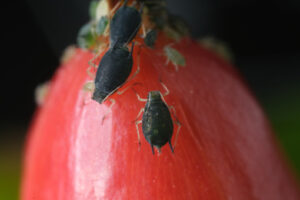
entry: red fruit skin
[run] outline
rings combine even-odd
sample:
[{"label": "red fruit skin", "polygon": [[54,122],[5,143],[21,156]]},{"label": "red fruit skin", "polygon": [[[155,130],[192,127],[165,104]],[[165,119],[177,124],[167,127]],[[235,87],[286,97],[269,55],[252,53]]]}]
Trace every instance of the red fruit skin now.
[{"label": "red fruit skin", "polygon": [[[207,51],[190,39],[184,39],[173,46],[186,57],[186,67],[181,67],[177,73],[171,63],[165,66],[166,59],[163,55],[164,38],[160,38],[159,44],[155,50],[140,46],[134,49],[134,73],[139,55],[141,72],[131,81],[122,87],[132,86],[143,98],[147,96],[148,91],[155,90],[165,91],[159,81],[160,77],[171,93],[164,98],[168,104],[175,107],[177,116],[182,125],[173,155],[168,145],[163,146],[161,154],[152,155],[151,148],[144,138],[140,126],[141,140],[141,149],[139,149],[134,121],[138,113],[145,103],[139,101],[131,88],[121,95],[115,94],[110,97],[117,101],[110,111],[108,101],[101,105],[91,99],[91,94],[82,90],[84,84],[90,79],[86,73],[88,61],[94,56],[90,53],[77,49],[73,57],[59,68],[51,82],[50,90],[43,106],[38,109],[29,132],[24,163],[21,199],[26,200],[38,199],[47,200],[59,199],[63,200],[134,199],[144,200],[148,199],[171,200],[193,199],[218,200],[224,199],[237,200],[280,200],[284,199],[293,200],[300,199],[299,190],[279,152],[267,119],[256,101],[232,66],[211,52]],[[175,131],[171,141],[175,144]],[[107,113],[106,117],[102,123],[102,117]],[[141,83],[133,86],[137,82]]]}]

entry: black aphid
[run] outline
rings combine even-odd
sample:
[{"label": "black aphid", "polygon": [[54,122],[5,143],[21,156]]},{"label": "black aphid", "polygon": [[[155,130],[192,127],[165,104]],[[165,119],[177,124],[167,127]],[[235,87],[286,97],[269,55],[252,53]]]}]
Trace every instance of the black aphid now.
[{"label": "black aphid", "polygon": [[110,26],[110,45],[113,46],[117,45],[118,46],[122,46],[125,44],[129,43],[135,36],[138,31],[141,24],[141,15],[143,4],[141,7],[140,11],[133,7],[126,6],[128,0],[126,0],[123,6],[117,10],[111,21]]},{"label": "black aphid", "polygon": [[131,53],[126,46],[121,47],[115,46],[109,49],[102,58],[99,64],[95,80],[95,88],[92,99],[93,99],[101,104],[106,98],[116,90],[123,84],[124,84],[130,73],[132,69],[133,61],[132,56],[134,45],[132,43]]},{"label": "black aphid", "polygon": [[142,119],[142,127],[143,133],[146,139],[151,146],[153,155],[154,151],[153,146],[157,147],[159,149],[168,142],[173,153],[173,148],[171,142],[173,131],[173,124],[170,112],[167,106],[162,99],[159,91],[152,91],[148,93],[147,102],[144,109],[144,113]]},{"label": "black aphid", "polygon": [[144,111],[143,115],[142,120],[138,121],[136,120],[136,126],[139,143],[140,145],[140,136],[139,131],[138,124],[142,123],[143,134],[145,138],[151,146],[153,155],[154,153],[154,147],[156,147],[160,152],[160,148],[168,142],[170,146],[172,152],[174,152],[174,148],[172,147],[171,140],[173,133],[173,121],[171,116],[170,109],[174,109],[173,114],[176,120],[174,122],[178,125],[175,141],[176,145],[177,138],[181,125],[177,118],[175,114],[175,110],[173,106],[168,106],[161,97],[166,96],[169,92],[164,84],[161,85],[166,89],[166,93],[163,95],[158,91],[152,91],[148,93],[147,99],[142,99],[137,93],[138,100],[146,102],[145,107],[141,109],[136,119],[138,119],[142,112]]},{"label": "black aphid", "polygon": [[145,44],[150,47],[152,48],[155,44],[157,37],[157,31],[155,30],[150,30],[146,35],[146,37],[144,39]]}]

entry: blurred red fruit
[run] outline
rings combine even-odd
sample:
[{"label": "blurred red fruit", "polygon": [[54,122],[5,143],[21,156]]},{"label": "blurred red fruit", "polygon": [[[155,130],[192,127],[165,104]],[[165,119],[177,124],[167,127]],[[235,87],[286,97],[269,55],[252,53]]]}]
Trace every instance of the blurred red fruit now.
[{"label": "blurred red fruit", "polygon": [[[110,97],[116,99],[116,104],[109,110],[110,101],[107,101],[101,105],[91,99],[91,93],[83,91],[84,84],[90,79],[87,74],[88,61],[94,56],[90,53],[79,49],[75,50],[74,55],[60,67],[51,81],[49,91],[43,104],[37,111],[29,133],[26,149],[21,200],[53,200],[134,199],[138,200],[153,199],[167,199],[174,200],[193,199],[218,200],[222,199],[235,200],[295,200],[300,198],[297,186],[290,174],[278,148],[268,121],[254,98],[237,73],[230,64],[190,39],[184,39],[172,46],[184,56],[187,64],[176,72],[172,63],[166,64],[163,48],[167,43],[166,39],[160,35],[155,49],[150,49],[140,45],[136,46],[134,52],[134,65],[132,73],[136,70],[139,55],[141,72],[131,81],[122,87],[133,86],[122,95],[114,94]],[[159,79],[169,88],[170,94],[165,97],[167,103],[175,107],[177,116],[182,125],[173,155],[167,144],[162,149],[161,154],[152,154],[150,146],[141,133],[141,149],[139,150],[134,120],[144,103],[138,101],[133,87],[144,99],[151,90],[164,91]],[[171,141],[174,146],[176,136],[175,131]],[[102,123],[102,117],[107,113],[106,117]]]}]

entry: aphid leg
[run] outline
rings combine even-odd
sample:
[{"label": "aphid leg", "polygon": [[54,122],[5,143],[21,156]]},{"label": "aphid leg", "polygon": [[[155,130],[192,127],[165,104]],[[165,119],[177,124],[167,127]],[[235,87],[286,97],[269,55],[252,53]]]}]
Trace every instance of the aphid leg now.
[{"label": "aphid leg", "polygon": [[102,51],[99,50],[99,51],[93,58],[88,61],[88,64],[89,66],[86,71],[89,77],[91,77],[93,80],[95,77],[95,76],[91,71],[92,67],[93,68],[97,69],[98,66],[93,62],[99,57],[102,52]]},{"label": "aphid leg", "polygon": [[140,95],[135,92],[138,100],[142,102],[147,102],[147,99],[142,98],[139,96]]},{"label": "aphid leg", "polygon": [[[173,115],[175,119],[174,121],[173,119],[174,123],[178,124],[177,125],[177,130],[175,136],[175,140],[174,144],[173,149],[175,149],[177,143],[179,132],[181,128],[181,124],[176,115],[176,111],[174,107],[172,106],[168,106],[170,110],[171,110]],[[171,146],[171,143],[170,144]]]},{"label": "aphid leg", "polygon": [[103,51],[98,51],[96,55],[91,59],[88,61],[89,67],[92,67],[97,68],[98,67],[94,62],[100,55],[102,52]]},{"label": "aphid leg", "polygon": [[142,38],[146,38],[147,33],[146,30],[145,25],[143,23],[141,27],[142,27]]},{"label": "aphid leg", "polygon": [[165,90],[165,92],[166,93],[162,94],[162,98],[165,104],[166,104],[169,109],[170,110],[172,111],[174,118],[175,118],[174,123],[176,123],[178,128],[177,127],[177,131],[175,137],[175,143],[173,147],[172,148],[171,140],[170,138],[169,143],[172,153],[173,152],[174,154],[175,145],[176,147],[178,135],[181,127],[181,124],[176,115],[176,111],[174,107],[172,106],[168,106],[164,98],[163,97],[167,96],[170,93],[168,88],[167,87],[161,80],[160,78],[159,80],[161,84]]},{"label": "aphid leg", "polygon": [[176,73],[179,69],[178,65],[175,63],[173,63],[173,64],[175,68]]},{"label": "aphid leg", "polygon": [[133,86],[131,85],[128,86],[124,89],[121,91],[119,89],[116,93],[119,95],[121,95],[125,92],[131,87]]},{"label": "aphid leg", "polygon": [[168,57],[166,60],[165,66],[167,66],[169,64],[170,60]]},{"label": "aphid leg", "polygon": [[120,88],[122,86],[120,86],[118,87],[108,94],[102,101],[102,102],[106,101],[106,99]]},{"label": "aphid leg", "polygon": [[140,151],[141,145],[140,137],[139,128],[139,124],[142,123],[142,120],[137,121],[135,122],[136,126],[137,133],[138,139],[139,149]]},{"label": "aphid leg", "polygon": [[135,121],[137,132],[138,139],[139,149],[140,150],[141,143],[140,138],[139,127],[138,126],[141,122],[142,124],[142,120],[138,120],[138,119],[143,112],[144,112],[144,108],[142,108],[139,112],[137,116]]},{"label": "aphid leg", "polygon": [[109,100],[111,101],[111,105],[109,107],[107,112],[103,115],[101,124],[103,124],[104,121],[109,112],[111,112],[112,107],[115,105],[115,100],[111,98]]},{"label": "aphid leg", "polygon": [[134,83],[134,84],[129,86],[122,91],[118,92],[120,91],[116,92],[121,86],[122,87],[126,82],[129,82],[127,81],[121,85],[108,94],[102,101],[103,102],[111,95],[114,93],[115,93],[115,92],[120,95],[124,93],[126,91],[131,87],[134,85],[139,84],[141,83]]},{"label": "aphid leg", "polygon": [[162,86],[165,90],[165,93],[161,95],[164,97],[168,95],[170,94],[168,93],[170,93],[168,88],[167,87],[161,80],[162,79],[159,80]]},{"label": "aphid leg", "polygon": [[138,114],[135,121],[137,121],[141,114],[144,112],[144,108],[141,108],[141,109]]},{"label": "aphid leg", "polygon": [[95,79],[95,74],[94,74],[90,71],[92,67],[90,66],[89,66],[86,71],[88,75],[91,79]]},{"label": "aphid leg", "polygon": [[111,9],[110,13],[111,11],[111,13],[115,11],[119,6],[121,2],[120,0],[113,8],[114,9]]},{"label": "aphid leg", "polygon": [[[138,59],[137,68],[134,74],[121,85],[123,85],[135,78],[135,77],[140,71],[140,58],[138,55]],[[122,94],[130,88],[132,86],[130,86],[126,87],[123,91],[119,91],[116,93],[120,95]],[[134,41],[132,44],[131,55],[132,55],[134,45]]]},{"label": "aphid leg", "polygon": [[107,17],[112,18],[112,16],[115,11],[119,6],[121,2],[120,0],[111,10],[108,15],[110,15]]},{"label": "aphid leg", "polygon": [[174,150],[171,143],[171,140],[168,141],[171,151],[173,152],[171,153],[174,153]]},{"label": "aphid leg", "polygon": [[[135,72],[124,84],[127,82],[128,82],[134,78],[140,71],[140,57],[138,54],[138,59],[137,68]],[[133,53],[134,44],[135,44],[133,41],[130,55],[131,57]]]},{"label": "aphid leg", "polygon": [[[140,84],[142,83],[135,83],[133,84],[128,86],[122,90],[120,91],[119,89],[116,93],[119,95],[121,95],[125,92],[130,88],[135,85]],[[133,79],[133,78],[138,72],[134,74],[132,78],[129,78],[131,79],[127,81],[119,87],[117,88],[119,88],[126,83]]]}]

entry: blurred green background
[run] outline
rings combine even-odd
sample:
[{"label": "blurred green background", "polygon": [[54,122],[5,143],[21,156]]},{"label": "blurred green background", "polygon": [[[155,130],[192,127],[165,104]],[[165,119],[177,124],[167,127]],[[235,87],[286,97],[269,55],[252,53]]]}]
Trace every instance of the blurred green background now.
[{"label": "blurred green background", "polygon": [[[293,168],[298,179],[300,174],[300,53],[299,47],[300,41],[299,21],[300,17],[300,1],[291,0],[281,1],[275,0],[271,1],[265,0],[260,1],[246,0],[242,1],[236,0],[221,1],[213,0],[167,0],[169,9],[172,13],[181,15],[190,25],[192,35],[196,38],[207,36],[213,36],[226,42],[230,46],[234,56],[235,64],[244,76],[269,118],[282,147]],[[9,17],[6,12],[1,12],[2,19],[1,46],[5,51],[3,58],[10,64],[2,64],[0,84],[2,93],[0,100],[0,200],[13,200],[18,199],[21,173],[21,162],[24,151],[24,142],[26,134],[35,106],[33,94],[35,87],[50,78],[58,65],[60,56],[65,47],[76,42],[77,30],[89,20],[88,11],[89,1],[83,0],[16,0],[1,2],[2,9],[11,11]]]}]

